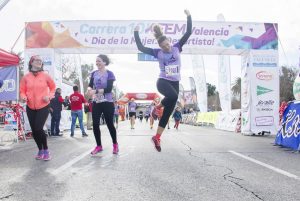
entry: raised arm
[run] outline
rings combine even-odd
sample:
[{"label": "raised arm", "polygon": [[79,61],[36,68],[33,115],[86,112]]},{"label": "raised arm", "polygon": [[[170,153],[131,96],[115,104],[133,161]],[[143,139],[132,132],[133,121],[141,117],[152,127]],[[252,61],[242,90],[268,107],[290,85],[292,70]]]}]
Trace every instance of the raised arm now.
[{"label": "raised arm", "polygon": [[186,10],[184,11],[187,16],[187,28],[186,32],[183,36],[179,41],[179,45],[181,49],[184,44],[185,44],[192,33],[192,21],[190,13],[188,10]]},{"label": "raised arm", "polygon": [[148,54],[154,56],[155,56],[154,52],[152,48],[145,47],[142,43],[139,36],[139,28],[140,27],[136,26],[134,32],[134,36],[135,40],[138,50],[146,54]]}]

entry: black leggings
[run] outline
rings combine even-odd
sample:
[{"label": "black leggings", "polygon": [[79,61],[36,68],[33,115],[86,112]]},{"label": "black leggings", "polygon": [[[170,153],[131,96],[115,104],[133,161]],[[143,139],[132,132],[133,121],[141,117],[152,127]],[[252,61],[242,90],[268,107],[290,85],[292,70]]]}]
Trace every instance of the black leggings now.
[{"label": "black leggings", "polygon": [[47,142],[47,136],[44,130],[43,129],[45,123],[48,117],[49,111],[49,105],[48,105],[43,108],[36,110],[34,110],[30,109],[27,105],[26,110],[30,126],[32,131],[32,135],[39,149],[40,150],[44,149],[44,150],[48,149]]},{"label": "black leggings", "polygon": [[102,113],[103,113],[105,120],[106,123],[110,133],[112,140],[112,141],[115,145],[117,142],[116,130],[114,126],[113,120],[114,116],[114,103],[110,102],[105,102],[101,103],[93,103],[92,112],[93,126],[93,130],[95,137],[95,141],[96,139],[97,146],[102,146],[101,141],[101,135],[99,125],[100,127],[100,118]]},{"label": "black leggings", "polygon": [[160,78],[159,78],[157,82],[157,88],[160,93],[165,96],[161,103],[164,107],[163,113],[161,118],[159,121],[159,126],[163,128],[165,128],[169,120],[169,118],[175,108],[178,97],[179,91],[179,81],[171,81]]}]

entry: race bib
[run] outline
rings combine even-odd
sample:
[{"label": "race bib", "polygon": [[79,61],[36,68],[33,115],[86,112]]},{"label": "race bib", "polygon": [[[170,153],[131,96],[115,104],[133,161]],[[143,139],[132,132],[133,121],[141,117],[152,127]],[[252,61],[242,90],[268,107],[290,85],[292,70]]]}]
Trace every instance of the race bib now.
[{"label": "race bib", "polygon": [[130,110],[131,112],[135,112],[135,107],[131,107]]},{"label": "race bib", "polygon": [[95,94],[94,101],[97,103],[99,103],[107,101],[105,98],[106,97],[102,94]]},{"label": "race bib", "polygon": [[166,74],[167,77],[172,76],[178,75],[179,74],[178,70],[179,72],[178,68],[179,69],[178,65],[167,65],[169,66],[165,66],[165,70]]}]

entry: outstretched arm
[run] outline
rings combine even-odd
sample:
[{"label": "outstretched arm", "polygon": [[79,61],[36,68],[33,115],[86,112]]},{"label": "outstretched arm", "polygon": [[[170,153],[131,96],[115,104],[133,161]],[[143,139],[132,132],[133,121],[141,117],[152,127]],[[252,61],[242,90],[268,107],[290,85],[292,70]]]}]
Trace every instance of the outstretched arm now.
[{"label": "outstretched arm", "polygon": [[145,47],[142,43],[139,36],[139,28],[140,27],[136,26],[134,32],[134,36],[135,40],[138,50],[146,54],[148,54],[154,56],[155,56],[154,53],[153,49],[151,48]]},{"label": "outstretched arm", "polygon": [[184,11],[187,16],[187,30],[183,37],[179,40],[179,45],[181,49],[184,44],[185,44],[192,33],[192,21],[190,13],[188,10],[186,10]]}]

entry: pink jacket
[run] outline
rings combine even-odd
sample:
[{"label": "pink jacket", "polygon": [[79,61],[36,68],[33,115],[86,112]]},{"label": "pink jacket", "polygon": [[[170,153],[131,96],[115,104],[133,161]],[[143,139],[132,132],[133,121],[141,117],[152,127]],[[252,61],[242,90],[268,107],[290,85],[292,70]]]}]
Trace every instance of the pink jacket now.
[{"label": "pink jacket", "polygon": [[46,96],[50,97],[51,100],[54,96],[56,86],[52,78],[46,73],[42,71],[43,72],[38,72],[35,76],[34,74],[30,72],[25,75],[24,76],[20,82],[20,98],[22,99],[26,97],[27,99],[27,106],[31,109],[35,110],[40,109],[46,106],[50,103],[50,101],[46,101],[42,99]]}]

